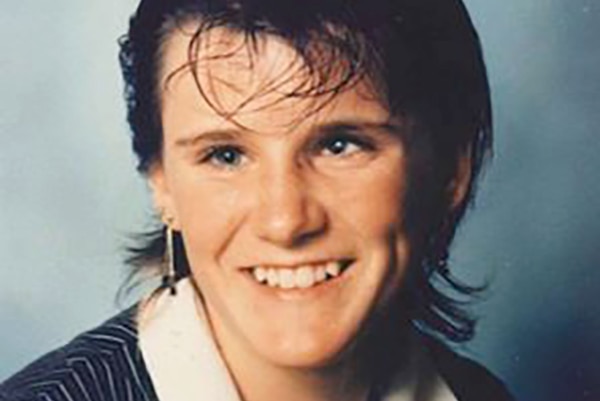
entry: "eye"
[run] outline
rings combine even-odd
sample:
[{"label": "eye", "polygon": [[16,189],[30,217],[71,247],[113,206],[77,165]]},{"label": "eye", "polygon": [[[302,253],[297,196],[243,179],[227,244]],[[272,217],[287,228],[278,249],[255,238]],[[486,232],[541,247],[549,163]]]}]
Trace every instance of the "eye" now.
[{"label": "eye", "polygon": [[235,146],[229,145],[219,145],[211,147],[201,159],[201,163],[209,163],[218,167],[225,167],[229,168],[238,167],[244,160],[244,154],[242,150]]},{"label": "eye", "polygon": [[366,141],[354,135],[346,134],[336,134],[322,140],[320,144],[323,154],[333,156],[350,156],[356,153],[366,150],[371,150],[372,146]]}]

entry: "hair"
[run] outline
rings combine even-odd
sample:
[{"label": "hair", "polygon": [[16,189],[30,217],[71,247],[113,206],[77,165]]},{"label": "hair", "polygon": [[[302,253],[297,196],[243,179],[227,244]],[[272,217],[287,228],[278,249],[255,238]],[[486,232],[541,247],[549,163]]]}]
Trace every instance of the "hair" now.
[{"label": "hair", "polygon": [[[458,225],[474,196],[476,183],[484,162],[491,156],[492,138],[492,121],[489,86],[478,35],[461,0],[305,0],[301,2],[258,0],[142,0],[130,23],[128,33],[120,39],[120,61],[125,83],[125,95],[134,151],[138,159],[138,170],[145,175],[161,157],[162,143],[159,80],[163,44],[170,34],[190,20],[198,23],[190,39],[188,53],[190,68],[198,61],[200,42],[212,28],[223,28],[242,34],[250,47],[260,35],[273,35],[285,40],[301,57],[310,82],[289,93],[282,94],[282,98],[305,97],[322,99],[321,105],[363,79],[368,80],[392,114],[409,120],[416,137],[426,138],[430,155],[421,162],[422,171],[409,191],[407,217],[419,228],[418,257],[410,273],[407,297],[412,321],[419,327],[437,336],[456,342],[468,341],[474,334],[475,321],[465,308],[466,302],[482,289],[466,285],[453,276],[447,265],[448,251]],[[137,236],[137,245],[129,249],[128,263],[133,266],[132,275],[157,270],[165,255],[165,227],[157,223],[156,230]],[[464,200],[453,208],[447,190],[457,172],[460,157],[469,157],[471,165],[469,185]],[[182,239],[178,233],[175,237],[175,255],[178,279],[190,273]],[[234,114],[212,105],[224,118],[233,119]],[[198,89],[206,101],[210,100],[196,78]]]}]

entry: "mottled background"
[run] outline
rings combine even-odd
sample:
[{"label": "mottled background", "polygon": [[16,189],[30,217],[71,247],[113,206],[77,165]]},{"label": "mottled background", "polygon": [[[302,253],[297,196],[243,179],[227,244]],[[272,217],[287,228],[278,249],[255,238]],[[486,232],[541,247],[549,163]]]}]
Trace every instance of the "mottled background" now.
[{"label": "mottled background", "polygon": [[[478,338],[463,350],[499,373],[521,400],[565,401],[600,400],[600,312],[596,295],[600,289],[600,221],[600,158],[600,3],[596,0],[467,0],[485,47],[492,84],[496,119],[496,158],[485,179],[477,206],[461,230],[451,262],[463,277],[476,281],[491,278],[494,285],[476,311],[481,318]],[[0,7],[0,251],[0,381],[38,355],[61,344],[80,331],[93,326],[116,311],[115,294],[126,273],[121,261],[123,238],[144,224],[151,212],[144,182],[136,176],[129,147],[116,54],[116,39],[125,29],[127,16],[133,9],[136,0],[78,1],[2,0]]]}]

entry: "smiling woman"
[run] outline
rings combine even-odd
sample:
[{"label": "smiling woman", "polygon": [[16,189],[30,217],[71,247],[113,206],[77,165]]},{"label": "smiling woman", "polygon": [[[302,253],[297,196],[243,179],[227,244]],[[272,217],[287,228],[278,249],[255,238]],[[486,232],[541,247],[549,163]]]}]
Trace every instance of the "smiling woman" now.
[{"label": "smiling woman", "polygon": [[[211,87],[223,108],[236,109],[235,124],[227,120],[199,96],[191,72],[174,81],[162,94],[162,126],[164,137],[161,160],[150,169],[150,177],[158,206],[171,219],[170,228],[182,234],[193,279],[204,298],[215,333],[234,373],[237,359],[253,351],[262,358],[246,358],[257,363],[265,359],[275,364],[298,367],[320,366],[330,363],[355,337],[384,294],[397,292],[408,263],[409,242],[402,223],[402,207],[406,181],[404,152],[400,133],[384,128],[391,117],[382,103],[363,94],[358,86],[346,89],[300,121],[300,117],[313,107],[313,99],[291,98],[279,102],[280,94],[301,85],[285,71],[295,58],[294,49],[269,37],[262,37],[256,41],[256,61],[251,69],[231,51],[233,61],[220,60],[214,76],[199,70],[197,75],[218,81]],[[175,32],[164,52],[164,63],[168,72],[186,62],[187,36]],[[268,79],[278,91],[271,91],[241,107]],[[313,280],[318,269],[322,285],[299,289]],[[260,285],[250,272],[255,269],[257,276],[266,276],[268,286]],[[225,71],[229,77],[216,76],[219,71]],[[373,214],[372,205],[378,204],[378,212]],[[333,316],[337,324],[329,324]],[[281,83],[271,77],[280,77]]]},{"label": "smiling woman", "polygon": [[169,401],[200,400],[507,400],[511,398],[499,381],[481,367],[452,353],[440,340],[462,342],[472,338],[474,321],[459,306],[475,290],[455,280],[447,267],[448,249],[456,228],[471,199],[479,171],[492,142],[488,84],[477,36],[459,0],[272,2],[268,1],[142,0],[122,43],[121,56],[134,149],[139,158],[139,170],[148,178],[162,225],[133,250],[130,261],[139,272],[152,271],[164,276],[163,285],[136,306],[36,362],[0,386],[0,398],[10,400],[137,399]]}]

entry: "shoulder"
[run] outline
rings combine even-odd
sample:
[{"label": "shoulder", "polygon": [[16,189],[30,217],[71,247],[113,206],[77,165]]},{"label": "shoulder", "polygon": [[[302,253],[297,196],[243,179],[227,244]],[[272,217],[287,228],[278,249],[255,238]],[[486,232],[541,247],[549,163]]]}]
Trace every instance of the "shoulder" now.
[{"label": "shoulder", "polygon": [[426,338],[425,342],[441,375],[455,394],[459,401],[515,401],[504,383],[483,366],[476,362],[458,354],[453,351],[447,346],[440,342],[431,338]]},{"label": "shoulder", "polygon": [[154,400],[153,392],[150,380],[137,344],[137,331],[134,319],[135,307],[125,311],[94,329],[81,334],[64,346],[47,354],[29,365],[0,385],[0,401],[59,401],[84,400],[88,401],[131,400]]}]

